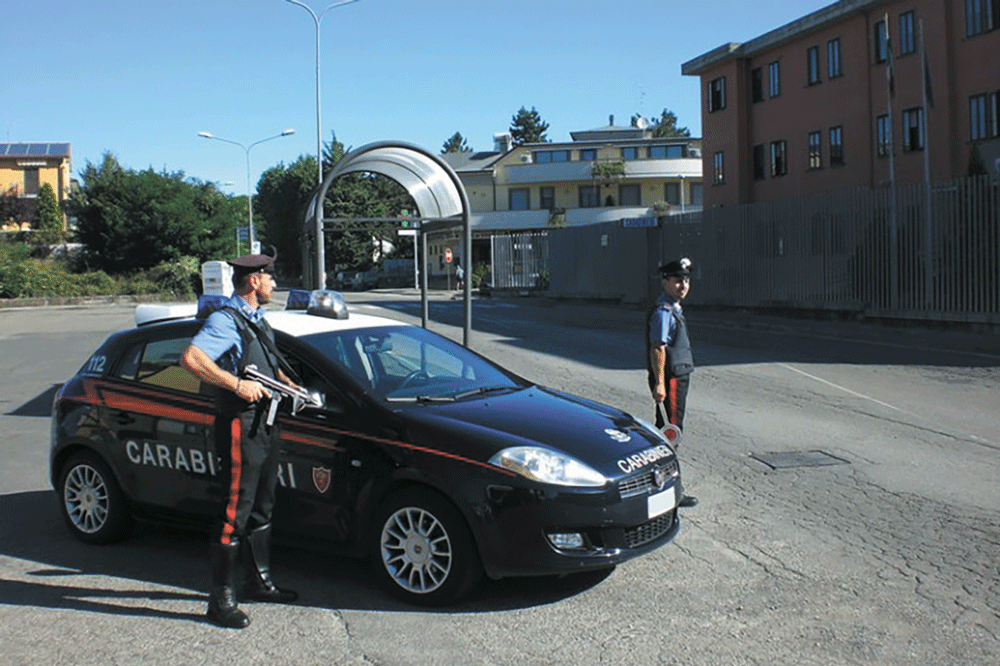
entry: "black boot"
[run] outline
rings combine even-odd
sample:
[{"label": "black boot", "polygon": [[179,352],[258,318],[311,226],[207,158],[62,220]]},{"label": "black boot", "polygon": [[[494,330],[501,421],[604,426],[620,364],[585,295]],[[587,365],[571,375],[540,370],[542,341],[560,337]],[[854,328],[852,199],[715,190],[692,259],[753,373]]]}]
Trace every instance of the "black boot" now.
[{"label": "black boot", "polygon": [[299,597],[295,591],[280,589],[274,585],[270,572],[270,555],[271,525],[267,524],[250,531],[247,540],[249,545],[250,565],[250,572],[246,595],[253,600],[275,603],[292,603]]},{"label": "black boot", "polygon": [[238,608],[235,591],[234,578],[239,558],[239,542],[234,538],[230,544],[213,543],[210,548],[211,572],[212,581],[206,617],[213,623],[221,627],[242,629],[250,625],[250,618]]}]

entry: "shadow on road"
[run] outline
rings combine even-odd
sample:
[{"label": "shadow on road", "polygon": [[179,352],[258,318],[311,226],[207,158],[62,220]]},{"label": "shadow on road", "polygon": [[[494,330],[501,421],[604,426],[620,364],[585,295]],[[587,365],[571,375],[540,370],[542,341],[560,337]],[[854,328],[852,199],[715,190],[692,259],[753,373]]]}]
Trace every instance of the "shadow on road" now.
[{"label": "shadow on road", "polygon": [[[0,495],[0,515],[6,517],[0,527],[0,556],[29,562],[27,573],[17,579],[0,578],[0,605],[39,607],[169,619],[203,621],[201,614],[165,610],[157,601],[207,601],[208,575],[207,534],[142,522],[128,539],[116,544],[101,546],[85,544],[71,536],[58,510],[56,494],[48,490]],[[326,609],[437,613],[475,613],[517,609],[549,604],[586,592],[609,576],[612,569],[572,576],[486,581],[463,602],[443,609],[416,608],[395,600],[376,585],[367,561],[275,546],[272,565],[278,584],[300,591],[298,604]],[[132,582],[106,581],[104,576]],[[151,589],[141,589],[147,583]]]},{"label": "shadow on road", "polygon": [[51,410],[54,397],[58,390],[59,390],[63,384],[60,383],[51,385],[51,387],[14,410],[6,414],[11,416],[34,417],[42,417],[47,418],[51,416]]}]

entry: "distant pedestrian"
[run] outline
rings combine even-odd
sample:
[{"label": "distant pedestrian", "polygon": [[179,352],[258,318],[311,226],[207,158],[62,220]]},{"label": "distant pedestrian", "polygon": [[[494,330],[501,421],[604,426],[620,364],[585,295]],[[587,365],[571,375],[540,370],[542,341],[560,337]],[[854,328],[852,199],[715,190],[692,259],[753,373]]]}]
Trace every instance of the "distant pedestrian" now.
[{"label": "distant pedestrian", "polygon": [[[668,422],[683,430],[690,375],[694,369],[693,355],[681,304],[690,289],[691,261],[687,258],[681,258],[660,267],[662,293],[647,315],[646,324],[648,384],[655,404],[655,426],[662,429]],[[680,506],[693,506],[698,502],[693,496],[684,496],[680,502]]]},{"label": "distant pedestrian", "polygon": [[455,264],[456,266],[456,290],[461,291],[463,287],[464,283],[464,271],[459,260],[456,258]]}]

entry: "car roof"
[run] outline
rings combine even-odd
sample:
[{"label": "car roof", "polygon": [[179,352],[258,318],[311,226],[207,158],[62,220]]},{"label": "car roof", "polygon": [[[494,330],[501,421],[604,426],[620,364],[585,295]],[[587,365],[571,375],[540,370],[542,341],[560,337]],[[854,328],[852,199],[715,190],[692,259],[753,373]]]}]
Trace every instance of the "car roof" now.
[{"label": "car roof", "polygon": [[[349,311],[347,318],[339,319],[317,314],[310,314],[305,310],[265,310],[265,317],[273,328],[295,337],[326,332],[337,332],[377,327],[394,326],[411,327],[411,324],[386,317]],[[196,319],[197,306],[193,304],[144,304],[136,307],[136,318],[137,328],[155,328],[168,322],[191,321]]]},{"label": "car roof", "polygon": [[270,311],[266,313],[266,318],[273,328],[296,337],[318,333],[347,331],[365,328],[392,326],[400,326],[411,327],[411,324],[384,317],[352,312],[347,319],[335,319],[307,314],[303,311]]}]

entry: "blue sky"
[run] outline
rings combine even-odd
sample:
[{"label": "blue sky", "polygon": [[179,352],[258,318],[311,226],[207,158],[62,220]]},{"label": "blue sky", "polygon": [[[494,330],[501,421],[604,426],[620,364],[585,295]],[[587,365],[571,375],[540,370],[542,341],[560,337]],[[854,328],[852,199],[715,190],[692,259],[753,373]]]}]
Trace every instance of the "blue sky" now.
[{"label": "blue sky", "polygon": [[[475,150],[492,149],[494,133],[506,130],[519,107],[535,107],[548,124],[550,141],[569,141],[569,132],[606,125],[610,114],[623,126],[635,112],[655,118],[666,107],[696,136],[701,134],[698,79],[680,75],[681,64],[724,43],[746,41],[827,5],[829,0],[742,1],[612,0],[361,0],[326,12],[321,28],[322,124],[324,142],[332,130],[350,148],[381,140],[404,140],[436,152],[458,130]],[[0,8],[8,70],[0,80],[0,142],[70,142],[74,176],[109,150],[127,168],[164,170],[207,181],[232,182],[221,189],[236,195],[246,193],[246,153],[240,147],[197,137],[200,130],[247,145],[293,127],[297,133],[255,146],[251,151],[251,179],[255,186],[261,172],[281,162],[288,164],[316,150],[315,25],[306,10],[280,0],[5,0]],[[334,0],[303,0],[319,12]]]}]

